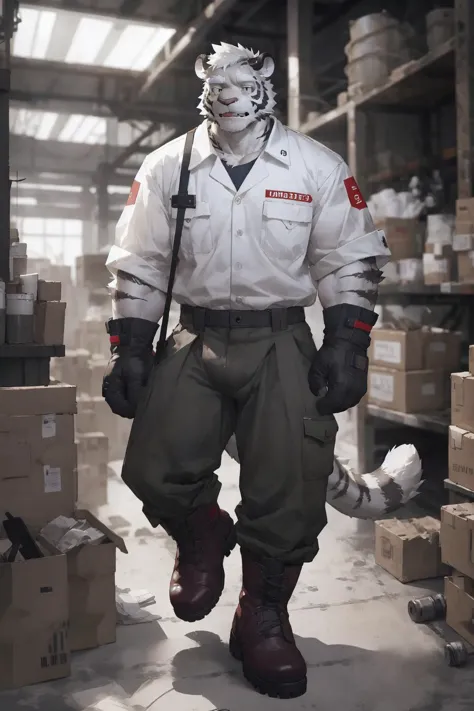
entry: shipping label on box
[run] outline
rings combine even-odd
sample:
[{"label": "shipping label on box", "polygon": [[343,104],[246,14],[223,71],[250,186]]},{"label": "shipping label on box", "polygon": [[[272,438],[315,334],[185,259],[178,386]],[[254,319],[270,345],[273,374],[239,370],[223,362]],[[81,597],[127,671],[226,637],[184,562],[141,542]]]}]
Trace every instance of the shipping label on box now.
[{"label": "shipping label on box", "polygon": [[422,355],[422,343],[421,330],[405,331],[400,330],[379,328],[372,331],[372,342],[369,354],[370,365],[386,367],[399,370],[420,370],[423,368]]},{"label": "shipping label on box", "polygon": [[463,503],[441,507],[441,525],[440,538],[442,557],[442,561],[464,575],[474,578],[474,503]]},{"label": "shipping label on box", "polygon": [[470,490],[474,491],[474,434],[455,426],[450,426],[449,431],[449,476],[450,480]]},{"label": "shipping label on box", "polygon": [[445,578],[446,618],[446,622],[449,626],[469,643],[474,646],[474,593],[472,580],[458,575]]},{"label": "shipping label on box", "polygon": [[452,424],[462,429],[474,432],[474,377],[468,372],[462,372],[460,373],[452,373],[451,378],[451,417]]},{"label": "shipping label on box", "polygon": [[462,223],[457,226],[457,232],[453,238],[453,250],[457,252],[466,252],[474,249],[474,224],[468,223]]},{"label": "shipping label on box", "polygon": [[0,690],[17,688],[70,676],[69,613],[67,566],[66,555],[54,554],[40,546],[46,556],[42,558],[10,563],[0,563],[0,575],[2,582],[2,594],[0,598],[0,634],[2,657],[0,668]]},{"label": "shipping label on box", "polygon": [[442,564],[439,543],[440,523],[432,517],[421,517],[423,518],[406,520],[390,519],[375,522],[375,562],[402,582],[408,582],[443,576],[449,572]]},{"label": "shipping label on box", "polygon": [[456,200],[456,219],[460,221],[467,222],[474,222],[474,198],[464,198]]}]

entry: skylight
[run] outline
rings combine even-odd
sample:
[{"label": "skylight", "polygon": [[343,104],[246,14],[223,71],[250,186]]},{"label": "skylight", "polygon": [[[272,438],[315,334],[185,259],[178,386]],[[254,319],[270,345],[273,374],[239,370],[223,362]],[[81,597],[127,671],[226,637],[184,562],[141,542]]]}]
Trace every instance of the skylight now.
[{"label": "skylight", "polygon": [[147,70],[165,45],[175,33],[174,29],[122,18],[93,17],[81,12],[61,10],[52,10],[29,6],[22,3],[20,10],[21,21],[13,40],[13,55],[18,57],[88,65],[107,68],[142,72]]}]

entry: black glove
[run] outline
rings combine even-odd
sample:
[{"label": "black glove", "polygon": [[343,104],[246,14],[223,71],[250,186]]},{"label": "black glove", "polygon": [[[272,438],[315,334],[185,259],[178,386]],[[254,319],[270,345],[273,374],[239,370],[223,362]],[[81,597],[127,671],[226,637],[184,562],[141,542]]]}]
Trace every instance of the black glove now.
[{"label": "black glove", "polygon": [[367,391],[368,365],[367,351],[370,345],[370,333],[378,318],[377,314],[366,309],[348,304],[343,304],[331,307],[323,311],[325,327],[323,343],[311,366],[308,378],[311,391],[316,397],[327,387],[327,393],[317,402],[317,408],[321,415],[327,415],[345,411],[358,404]]},{"label": "black glove", "polygon": [[103,381],[102,394],[113,413],[125,418],[132,419],[135,415],[138,403],[154,364],[153,341],[158,327],[156,323],[136,318],[109,319],[106,325],[107,332],[110,338],[111,348],[111,357]]}]

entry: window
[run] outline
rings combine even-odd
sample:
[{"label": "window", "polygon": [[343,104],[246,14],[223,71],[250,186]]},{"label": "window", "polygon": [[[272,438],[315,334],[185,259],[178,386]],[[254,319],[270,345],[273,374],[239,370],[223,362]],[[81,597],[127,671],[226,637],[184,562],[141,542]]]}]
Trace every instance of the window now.
[{"label": "window", "polygon": [[26,242],[28,249],[28,255],[32,258],[45,258],[56,264],[63,264],[74,268],[76,257],[82,254],[82,222],[78,220],[34,218],[19,218],[15,220],[22,241]]}]

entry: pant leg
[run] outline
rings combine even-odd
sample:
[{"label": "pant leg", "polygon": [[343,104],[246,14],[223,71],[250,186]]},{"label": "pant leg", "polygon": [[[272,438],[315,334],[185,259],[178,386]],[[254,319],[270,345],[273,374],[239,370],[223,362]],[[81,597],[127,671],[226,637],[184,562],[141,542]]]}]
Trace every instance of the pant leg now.
[{"label": "pant leg", "polygon": [[318,536],[327,522],[325,509],[327,482],[332,469],[337,424],[333,416],[323,417],[316,411],[316,400],[308,386],[307,375],[315,349],[310,330],[306,324],[300,324],[274,336],[274,344],[263,362],[255,381],[240,403],[236,431],[236,438],[241,466],[241,490],[242,500],[236,511],[238,518],[237,532],[239,545],[260,555],[277,558],[286,563],[310,562],[318,552]]},{"label": "pant leg", "polygon": [[149,381],[145,395],[134,420],[122,472],[122,479],[144,504],[143,511],[153,526],[158,526],[162,520],[180,518],[200,506],[215,503],[221,487],[215,472],[219,468],[223,450],[234,429],[235,405],[211,386],[202,363],[200,338],[178,325],[169,340],[166,355],[155,368]]}]

